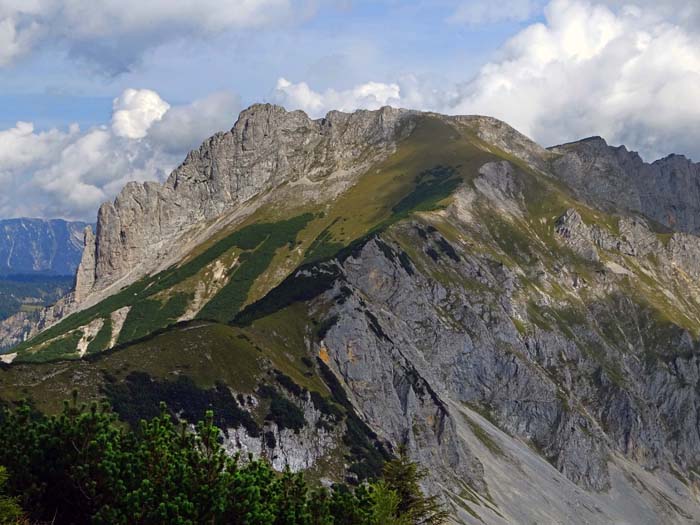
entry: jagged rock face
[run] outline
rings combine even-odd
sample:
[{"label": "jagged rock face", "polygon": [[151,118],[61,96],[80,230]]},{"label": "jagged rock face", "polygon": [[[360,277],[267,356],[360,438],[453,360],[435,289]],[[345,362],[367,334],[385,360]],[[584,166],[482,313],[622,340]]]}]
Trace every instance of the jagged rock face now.
[{"label": "jagged rock face", "polygon": [[[579,350],[561,333],[538,333],[529,340],[520,336],[509,315],[520,307],[512,296],[518,277],[507,268],[485,259],[460,257],[458,262],[443,254],[441,263],[468,279],[478,278],[481,285],[502,293],[479,295],[443,285],[402,265],[398,258],[401,248],[378,240],[366,246],[360,254],[346,263],[344,277],[356,292],[358,299],[346,300],[331,313],[339,318],[324,340],[340,374],[374,428],[382,428],[397,443],[407,436],[415,455],[448,478],[452,475],[475,482],[481,479],[480,464],[455,436],[453,416],[447,408],[447,399],[489,408],[501,427],[528,440],[557,460],[557,467],[574,481],[590,488],[603,489],[608,485],[606,462],[609,450],[602,435],[595,436],[594,424],[577,413],[569,413],[557,383],[547,376],[545,369],[560,360],[585,361]],[[437,233],[427,233],[422,225],[416,225],[417,230],[404,232],[413,242],[420,242],[422,230],[434,242],[447,242]]]},{"label": "jagged rock face", "polygon": [[336,449],[341,439],[341,433],[338,428],[330,431],[319,426],[322,415],[308,398],[301,400],[302,408],[306,425],[300,430],[282,429],[274,422],[268,422],[260,436],[252,436],[242,427],[225,429],[224,438],[224,448],[232,455],[239,453],[245,459],[249,453],[257,458],[267,458],[274,469],[281,472],[287,469],[293,472],[301,472],[310,470]]},{"label": "jagged rock face", "polygon": [[494,146],[523,160],[534,168],[547,171],[547,161],[551,156],[545,149],[504,122],[492,117],[477,115],[461,116],[452,117],[455,121],[468,125],[478,137],[490,146]]},{"label": "jagged rock face", "polygon": [[[433,479],[447,486],[454,477],[467,481],[473,487],[489,486],[481,460],[457,431],[463,415],[454,405],[476,408],[506,433],[528,442],[572,482],[591,491],[620,491],[620,480],[611,480],[611,459],[620,454],[650,470],[676,468],[689,473],[699,464],[700,426],[696,417],[699,390],[697,345],[689,334],[678,327],[662,338],[650,312],[624,296],[606,296],[612,284],[633,275],[631,271],[620,274],[621,265],[610,261],[611,257],[643,259],[653,252],[662,261],[658,272],[672,274],[678,267],[693,268],[674,255],[673,240],[668,247],[648,242],[654,235],[642,219],[627,219],[616,236],[597,226],[587,226],[575,210],[568,210],[554,224],[562,245],[571,247],[590,263],[600,264],[601,270],[584,284],[586,302],[600,293],[601,299],[567,323],[538,323],[530,309],[531,301],[553,301],[547,293],[522,293],[529,286],[521,268],[511,267],[468,246],[470,236],[450,242],[438,230],[421,222],[403,224],[388,235],[373,239],[341,265],[338,283],[317,302],[333,305],[328,314],[334,322],[320,346],[371,426],[392,443],[408,443],[414,458],[430,466]],[[520,200],[503,165],[482,169],[482,177],[496,183],[501,192],[495,202],[510,192],[513,207]],[[543,278],[542,288],[557,282],[575,292],[575,281],[563,272]],[[613,518],[584,514],[568,522],[606,523]],[[494,200],[494,188],[483,180],[473,182],[477,192]],[[607,338],[599,327],[608,324],[623,333],[621,339]],[[700,244],[695,237],[683,236],[688,250],[696,254]],[[420,258],[405,259],[407,246],[422,251]],[[658,513],[638,522],[656,523]],[[600,263],[599,252],[609,262],[609,268]],[[516,469],[522,458],[510,458]]]},{"label": "jagged rock face", "polygon": [[700,166],[681,155],[672,155],[649,164],[644,162],[637,153],[628,151],[624,146],[612,147],[599,137],[550,148],[552,152],[561,155],[552,161],[552,171],[571,187],[579,198],[596,207],[618,212],[629,211],[641,213],[673,230],[697,234],[700,230]]},{"label": "jagged rock face", "polygon": [[318,181],[340,172],[360,173],[367,163],[374,162],[391,151],[395,140],[411,130],[400,123],[410,112],[387,108],[374,112],[358,112],[351,114],[331,112],[324,119],[312,120],[302,112],[288,112],[279,106],[257,105],[243,111],[231,132],[215,134],[198,149],[190,153],[184,163],[174,171],[164,185],[153,183],[129,183],[113,203],[106,203],[99,209],[96,237],[87,239],[85,256],[81,271],[87,278],[81,282],[92,283],[92,290],[103,289],[126,275],[151,270],[162,250],[172,251],[174,243],[188,228],[214,218],[271,188],[303,179]]},{"label": "jagged rock face", "polygon": [[81,233],[87,223],[65,221],[60,219],[50,220],[18,218],[14,219],[0,220],[0,275],[21,274],[74,275],[80,259],[83,246]]}]

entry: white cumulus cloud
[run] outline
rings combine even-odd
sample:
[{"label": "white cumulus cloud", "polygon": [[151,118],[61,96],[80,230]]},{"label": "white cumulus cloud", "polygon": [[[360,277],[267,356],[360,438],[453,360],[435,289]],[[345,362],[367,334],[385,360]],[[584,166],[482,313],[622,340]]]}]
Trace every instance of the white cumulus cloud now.
[{"label": "white cumulus cloud", "polygon": [[153,123],[161,119],[171,106],[166,102],[154,91],[146,89],[127,89],[118,97],[113,100],[112,129],[115,135],[132,139],[143,138]]},{"label": "white cumulus cloud", "polygon": [[[683,153],[700,160],[700,104],[700,34],[661,16],[660,11],[627,5],[617,8],[615,1],[594,3],[587,0],[552,0],[546,7],[544,21],[529,25],[504,44],[497,54],[497,59],[485,64],[475,76],[459,84],[444,87],[409,75],[390,84],[370,82],[342,91],[315,91],[304,82],[292,83],[282,78],[278,83],[273,99],[294,108],[300,108],[317,117],[332,109],[375,108],[385,104],[456,114],[483,114],[499,117],[546,146],[592,135],[601,135],[613,143],[626,145],[641,152],[649,161],[672,152]],[[693,12],[680,12],[684,21]]]},{"label": "white cumulus cloud", "polygon": [[314,117],[321,116],[331,109],[343,111],[351,111],[358,108],[369,109],[378,109],[384,105],[401,105],[400,89],[399,85],[395,83],[368,82],[347,90],[339,90],[329,89],[323,92],[313,91],[306,82],[293,83],[284,78],[279,78],[272,97],[274,101],[291,109],[301,109]]},{"label": "white cumulus cloud", "polygon": [[461,87],[459,100],[449,109],[453,112],[484,113],[504,119],[543,143],[549,144],[596,134],[640,150],[649,158],[675,151],[700,157],[700,150],[695,139],[700,131],[700,108],[695,101],[700,97],[700,40],[696,34],[635,8],[623,8],[617,11],[582,0],[553,0],[545,10],[546,22],[529,26],[505,44],[501,60],[486,65],[472,81]]},{"label": "white cumulus cloud", "polygon": [[76,124],[65,129],[35,130],[31,122],[19,122],[12,128],[0,131],[0,180],[3,184],[3,191],[0,195],[0,216],[36,216],[94,220],[97,208],[101,203],[114,197],[128,181],[163,180],[184,158],[187,152],[215,132],[232,127],[239,109],[238,97],[224,93],[217,93],[188,105],[170,107],[155,91],[127,89],[115,99],[111,122],[82,132]]},{"label": "white cumulus cloud", "polygon": [[285,25],[304,18],[312,12],[316,2],[309,0],[35,0],[0,0],[0,66],[6,65],[42,45],[63,46],[73,56],[95,64],[110,73],[120,73],[130,68],[144,52],[167,42],[184,38],[203,37],[225,31],[235,31]]}]

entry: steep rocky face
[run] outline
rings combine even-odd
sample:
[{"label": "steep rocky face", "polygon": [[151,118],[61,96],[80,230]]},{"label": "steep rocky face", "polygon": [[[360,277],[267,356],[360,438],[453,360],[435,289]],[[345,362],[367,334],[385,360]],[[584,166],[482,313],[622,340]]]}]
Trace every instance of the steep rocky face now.
[{"label": "steep rocky face", "polygon": [[81,303],[88,297],[95,284],[95,249],[96,243],[94,234],[92,228],[88,226],[83,233],[83,249],[80,261],[76,270],[74,297],[75,303]]},{"label": "steep rocky face", "polygon": [[74,275],[82,253],[82,231],[88,224],[80,222],[70,222],[59,219],[50,220],[19,218],[0,220],[0,275],[23,274]]},{"label": "steep rocky face", "polygon": [[[698,469],[700,429],[697,413],[699,387],[696,336],[665,319],[675,306],[697,320],[697,299],[684,305],[662,306],[627,289],[631,279],[653,271],[661,289],[680,272],[698,272],[692,254],[700,253],[698,238],[676,234],[666,247],[641,219],[624,219],[617,234],[586,223],[571,208],[554,221],[554,240],[578,253],[573,259],[552,260],[542,247],[520,247],[524,253],[502,252],[509,262],[482,248],[508,246],[502,224],[465,222],[464,202],[475,212],[479,203],[503,211],[505,196],[515,212],[506,217],[516,232],[524,212],[517,180],[507,178],[500,167],[482,170],[482,180],[475,179],[475,190],[461,192],[447,214],[399,226],[380,238],[375,238],[341,264],[337,284],[316,302],[331,306],[327,313],[333,324],[319,345],[370,424],[391,442],[408,443],[415,456],[431,466],[435,479],[466,479],[473,488],[489,482],[472,448],[458,437],[462,410],[472,412],[469,425],[495,455],[504,454],[479,425],[473,410],[504,431],[526,442],[576,485],[595,492],[619,491],[624,484],[610,472],[623,456],[647,469],[691,473]],[[636,523],[674,522],[695,515],[698,510],[675,513],[676,497]],[[583,512],[566,522],[612,523],[610,508]],[[513,519],[520,511],[502,501],[497,487],[491,493]],[[496,200],[490,189],[494,186],[503,191]],[[669,486],[661,493],[670,498],[674,491]],[[697,298],[696,284],[686,292]],[[683,256],[678,257],[677,244],[683,244]],[[509,458],[517,466],[523,458]],[[451,500],[460,506],[458,494]]]},{"label": "steep rocky face", "polygon": [[[696,523],[700,518],[697,495],[700,466],[700,280],[700,238],[694,234],[691,164],[683,177],[645,164],[634,155],[592,139],[546,151],[501,122],[484,117],[452,117],[386,109],[349,115],[334,112],[321,121],[271,106],[255,106],[243,113],[232,132],[216,135],[190,156],[164,185],[129,185],[115,202],[102,207],[95,236],[88,230],[75,293],[79,310],[41,331],[34,328],[5,360],[14,362],[0,372],[0,396],[8,401],[24,396],[27,384],[39,409],[50,410],[75,386],[88,398],[108,398],[127,421],[150,409],[151,397],[166,395],[177,413],[199,406],[216,406],[224,413],[222,437],[228,449],[266,456],[278,468],[308,469],[317,479],[360,479],[377,471],[385,457],[401,445],[431,472],[426,490],[441,494],[458,523]],[[660,210],[675,199],[683,213],[663,222]],[[679,177],[688,184],[662,189],[656,206],[648,193]]]},{"label": "steep rocky face", "polygon": [[469,127],[470,131],[475,134],[488,145],[493,146],[522,160],[535,169],[546,171],[548,170],[547,160],[551,158],[551,154],[545,149],[504,122],[492,117],[477,115],[449,117],[454,121]]},{"label": "steep rocky face", "polygon": [[673,230],[697,234],[700,230],[700,166],[681,155],[672,155],[649,164],[644,162],[637,153],[628,151],[624,146],[616,147],[609,146],[600,136],[551,148],[559,157],[552,161],[552,171],[571,187],[579,198],[596,207],[618,212],[627,211],[642,213],[659,223]]},{"label": "steep rocky face", "polygon": [[174,171],[164,185],[153,183],[129,183],[113,203],[106,203],[99,210],[95,237],[87,237],[85,253],[79,280],[82,300],[92,291],[99,291],[127,275],[132,280],[155,268],[165,252],[172,254],[174,246],[186,244],[188,238],[183,236],[189,229],[232,210],[254,197],[282,184],[292,184],[301,180],[318,182],[334,175],[350,179],[392,151],[395,141],[410,130],[401,126],[402,119],[408,112],[386,108],[376,112],[358,112],[351,114],[331,112],[324,119],[312,120],[302,112],[288,112],[280,107],[269,105],[256,105],[244,111],[231,131],[214,135],[197,150],[190,153],[184,163]]}]

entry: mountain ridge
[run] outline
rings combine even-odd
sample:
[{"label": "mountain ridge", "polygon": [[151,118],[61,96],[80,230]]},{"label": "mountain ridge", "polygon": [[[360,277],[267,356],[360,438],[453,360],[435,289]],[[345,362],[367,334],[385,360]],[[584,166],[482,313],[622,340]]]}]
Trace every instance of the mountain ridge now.
[{"label": "mountain ridge", "polygon": [[0,275],[19,274],[74,275],[82,254],[83,244],[82,232],[89,224],[85,222],[68,221],[61,219],[41,219],[21,217],[22,218],[0,219]]},{"label": "mountain ridge", "polygon": [[[672,173],[676,160],[640,167],[628,152],[589,140],[545,150],[502,122],[482,116],[452,117],[388,108],[316,120],[272,106],[255,106],[243,112],[232,132],[214,135],[170,177],[196,203],[180,217],[172,216],[186,200],[152,184],[129,185],[115,203],[104,205],[94,239],[88,237],[75,303],[31,335],[4,358],[13,364],[0,372],[0,398],[16,400],[27,383],[38,407],[49,411],[75,385],[85,397],[117,399],[123,418],[145,409],[136,393],[182,388],[179,378],[189,378],[204,395],[223,382],[260,426],[260,433],[232,422],[222,437],[231,451],[249,451],[326,479],[370,476],[386,452],[405,445],[411,457],[430,469],[429,491],[442,494],[458,523],[580,522],[693,523],[700,515],[697,501],[699,426],[700,240],[694,233],[692,193],[681,191],[693,183],[694,169]],[[296,407],[305,423],[296,432],[266,409],[280,396]],[[656,175],[664,190],[656,201],[644,197]],[[164,252],[146,256],[154,235],[161,235]],[[673,199],[683,207],[670,221],[666,208]],[[187,386],[174,401],[184,402],[194,391]],[[640,169],[646,178],[636,186],[633,180]],[[687,182],[669,186],[673,176]]]},{"label": "mountain ridge", "polygon": [[[81,259],[84,246],[83,239],[83,231],[88,223],[66,221],[62,219],[15,218],[0,220],[0,318],[4,319],[16,314],[29,322],[38,320],[37,311],[44,307],[51,305],[71,290],[77,267]],[[0,348],[5,346],[0,338]]]}]

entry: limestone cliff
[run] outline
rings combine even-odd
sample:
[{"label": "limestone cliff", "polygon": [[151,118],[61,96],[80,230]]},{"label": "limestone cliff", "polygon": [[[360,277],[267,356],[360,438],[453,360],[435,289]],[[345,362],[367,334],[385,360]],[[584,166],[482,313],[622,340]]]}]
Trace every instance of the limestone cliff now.
[{"label": "limestone cliff", "polygon": [[103,204],[98,212],[96,238],[87,238],[81,271],[86,285],[80,295],[81,300],[117,282],[132,281],[153,270],[168,256],[191,243],[190,230],[239,208],[242,204],[274,187],[302,180],[317,184],[332,176],[351,177],[359,174],[369,165],[391,152],[395,141],[409,130],[401,128],[402,117],[409,112],[387,108],[374,112],[361,111],[351,114],[331,112],[324,119],[312,120],[302,112],[287,112],[281,107],[270,105],[254,105],[242,113],[231,131],[215,135],[189,154],[183,164],[172,173],[164,185],[153,183],[129,183],[113,202]]}]

